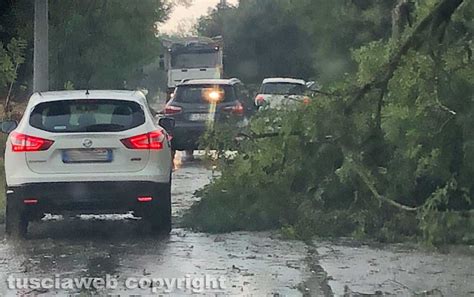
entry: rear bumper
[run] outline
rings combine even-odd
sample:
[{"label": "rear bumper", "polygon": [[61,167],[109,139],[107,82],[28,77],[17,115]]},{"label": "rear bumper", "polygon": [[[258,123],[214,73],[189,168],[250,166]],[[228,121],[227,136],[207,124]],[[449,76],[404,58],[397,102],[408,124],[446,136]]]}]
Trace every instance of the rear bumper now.
[{"label": "rear bumper", "polygon": [[138,183],[142,182],[153,183],[166,183],[170,181],[171,165],[171,160],[170,165],[166,165],[166,169],[154,168],[150,166],[149,170],[133,173],[98,173],[62,174],[41,174],[28,171],[23,171],[13,172],[18,174],[7,175],[7,186],[11,188],[14,187],[22,187],[34,184],[74,184],[99,182],[107,184],[110,183]]},{"label": "rear bumper", "polygon": [[[116,213],[131,211],[140,211],[144,210],[152,205],[158,206],[169,202],[169,184],[164,183],[144,182],[75,182],[71,183],[46,183],[28,184],[16,187],[12,187],[8,188],[8,200],[19,206],[23,207],[30,216],[39,215],[46,213],[59,214],[66,212],[75,212],[85,214]],[[153,200],[145,203],[138,201],[138,197],[151,197]],[[38,202],[34,203],[25,204],[25,200],[31,200]]]}]

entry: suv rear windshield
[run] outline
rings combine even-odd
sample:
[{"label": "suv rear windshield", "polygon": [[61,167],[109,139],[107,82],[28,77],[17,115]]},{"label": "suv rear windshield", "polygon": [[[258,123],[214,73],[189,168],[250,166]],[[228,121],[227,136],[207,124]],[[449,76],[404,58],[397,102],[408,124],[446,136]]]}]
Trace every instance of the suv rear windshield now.
[{"label": "suv rear windshield", "polygon": [[81,100],[72,100],[56,101],[41,103],[36,106],[31,114],[29,122],[31,126],[46,131],[60,133],[73,132],[114,132],[123,131],[137,127],[145,123],[145,117],[144,112],[139,104],[135,102],[127,101],[103,99],[83,99]]},{"label": "suv rear windshield", "polygon": [[[235,92],[233,86],[229,85],[187,85],[183,86],[179,86],[176,91],[174,99],[175,102],[184,103],[210,103],[214,101],[218,103],[231,102],[237,100]],[[219,97],[213,97],[217,95]]]},{"label": "suv rear windshield", "polygon": [[305,86],[300,84],[290,83],[267,83],[262,86],[261,92],[262,94],[277,95],[303,95],[305,91]]}]

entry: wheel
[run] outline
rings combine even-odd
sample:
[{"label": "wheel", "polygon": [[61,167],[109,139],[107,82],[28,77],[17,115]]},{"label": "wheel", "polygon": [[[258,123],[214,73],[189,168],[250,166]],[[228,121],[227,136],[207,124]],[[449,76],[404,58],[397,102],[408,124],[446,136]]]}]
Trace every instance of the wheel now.
[{"label": "wheel", "polygon": [[27,233],[28,223],[29,223],[22,204],[20,204],[20,200],[15,198],[12,194],[7,194],[6,209],[5,224],[6,234],[12,237],[20,238],[24,238]]},{"label": "wheel", "polygon": [[145,222],[152,233],[170,234],[172,226],[171,199],[171,181],[167,185],[165,190],[159,191],[159,195],[157,195],[159,201],[159,205],[154,206],[150,208],[144,213],[142,218]]}]

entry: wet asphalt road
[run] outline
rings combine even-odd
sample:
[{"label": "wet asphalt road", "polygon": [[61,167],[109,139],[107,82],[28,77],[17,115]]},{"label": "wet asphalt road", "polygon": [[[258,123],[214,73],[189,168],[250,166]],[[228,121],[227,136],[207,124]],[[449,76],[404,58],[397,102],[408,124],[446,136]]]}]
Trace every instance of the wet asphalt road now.
[{"label": "wet asphalt road", "polygon": [[[168,278],[197,280],[194,286],[188,286],[183,282],[180,290],[173,287],[172,296],[187,296],[193,294],[211,296],[235,295],[272,296],[284,295],[289,296],[298,296],[304,280],[310,279],[311,273],[306,261],[307,246],[301,242],[277,240],[274,233],[236,233],[224,235],[212,235],[195,233],[179,228],[179,216],[196,201],[192,194],[211,180],[213,174],[199,162],[192,162],[185,165],[174,173],[173,188],[173,214],[175,227],[170,236],[155,238],[141,232],[139,222],[130,216],[85,217],[73,220],[54,219],[32,224],[29,229],[29,239],[20,241],[3,240],[0,245],[0,296],[15,296],[26,294],[33,296],[65,296],[76,293],[80,296],[103,295],[112,294],[126,296],[154,296],[159,293],[166,293],[166,286],[157,280]],[[11,288],[6,279],[12,276],[16,278],[45,278],[60,280],[95,277],[104,279],[108,276],[117,280],[117,285],[111,289],[87,290],[70,290],[67,284],[59,288],[33,290],[32,288]],[[222,286],[214,284],[214,288],[207,289],[197,282],[204,277],[222,280]],[[145,279],[155,279],[155,287],[150,287]],[[137,288],[135,283],[143,279],[143,288]]]},{"label": "wet asphalt road", "polygon": [[[443,254],[421,250],[417,247],[402,245],[372,245],[346,240],[332,242],[315,241],[308,246],[302,242],[281,240],[275,232],[243,232],[221,235],[213,235],[191,232],[180,227],[180,216],[197,200],[192,194],[212,179],[212,173],[200,161],[186,163],[173,174],[173,207],[174,229],[169,237],[153,237],[142,232],[140,223],[130,215],[95,217],[84,217],[75,220],[51,218],[47,221],[32,224],[29,229],[29,239],[20,241],[4,239],[0,242],[0,296],[187,296],[191,295],[210,296],[319,296],[379,296],[383,294],[391,296],[474,296],[474,247],[462,247],[462,251]],[[85,278],[110,278],[117,281],[112,287],[93,289],[70,289],[67,285],[57,288],[35,290],[31,288],[9,287],[8,277],[33,279],[38,278],[64,281]],[[221,279],[223,286],[208,287],[204,285],[206,278],[216,282]],[[0,225],[0,238],[4,238],[4,226]],[[172,284],[173,280],[181,283],[180,288]],[[138,281],[143,281],[141,289],[137,287]],[[164,284],[167,277],[170,287]],[[155,281],[153,286],[146,281]]]}]

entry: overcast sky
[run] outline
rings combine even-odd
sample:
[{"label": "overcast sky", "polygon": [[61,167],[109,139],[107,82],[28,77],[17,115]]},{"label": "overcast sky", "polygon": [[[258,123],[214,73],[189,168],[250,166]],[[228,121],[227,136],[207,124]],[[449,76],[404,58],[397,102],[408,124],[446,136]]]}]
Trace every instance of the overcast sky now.
[{"label": "overcast sky", "polygon": [[[217,5],[221,0],[194,0],[192,5],[189,7],[180,6],[176,7],[170,17],[169,21],[160,27],[160,32],[167,33],[173,33],[179,31],[189,31],[196,22],[199,17],[206,14],[209,10]],[[236,4],[239,0],[228,0],[228,3],[232,4]]]}]

